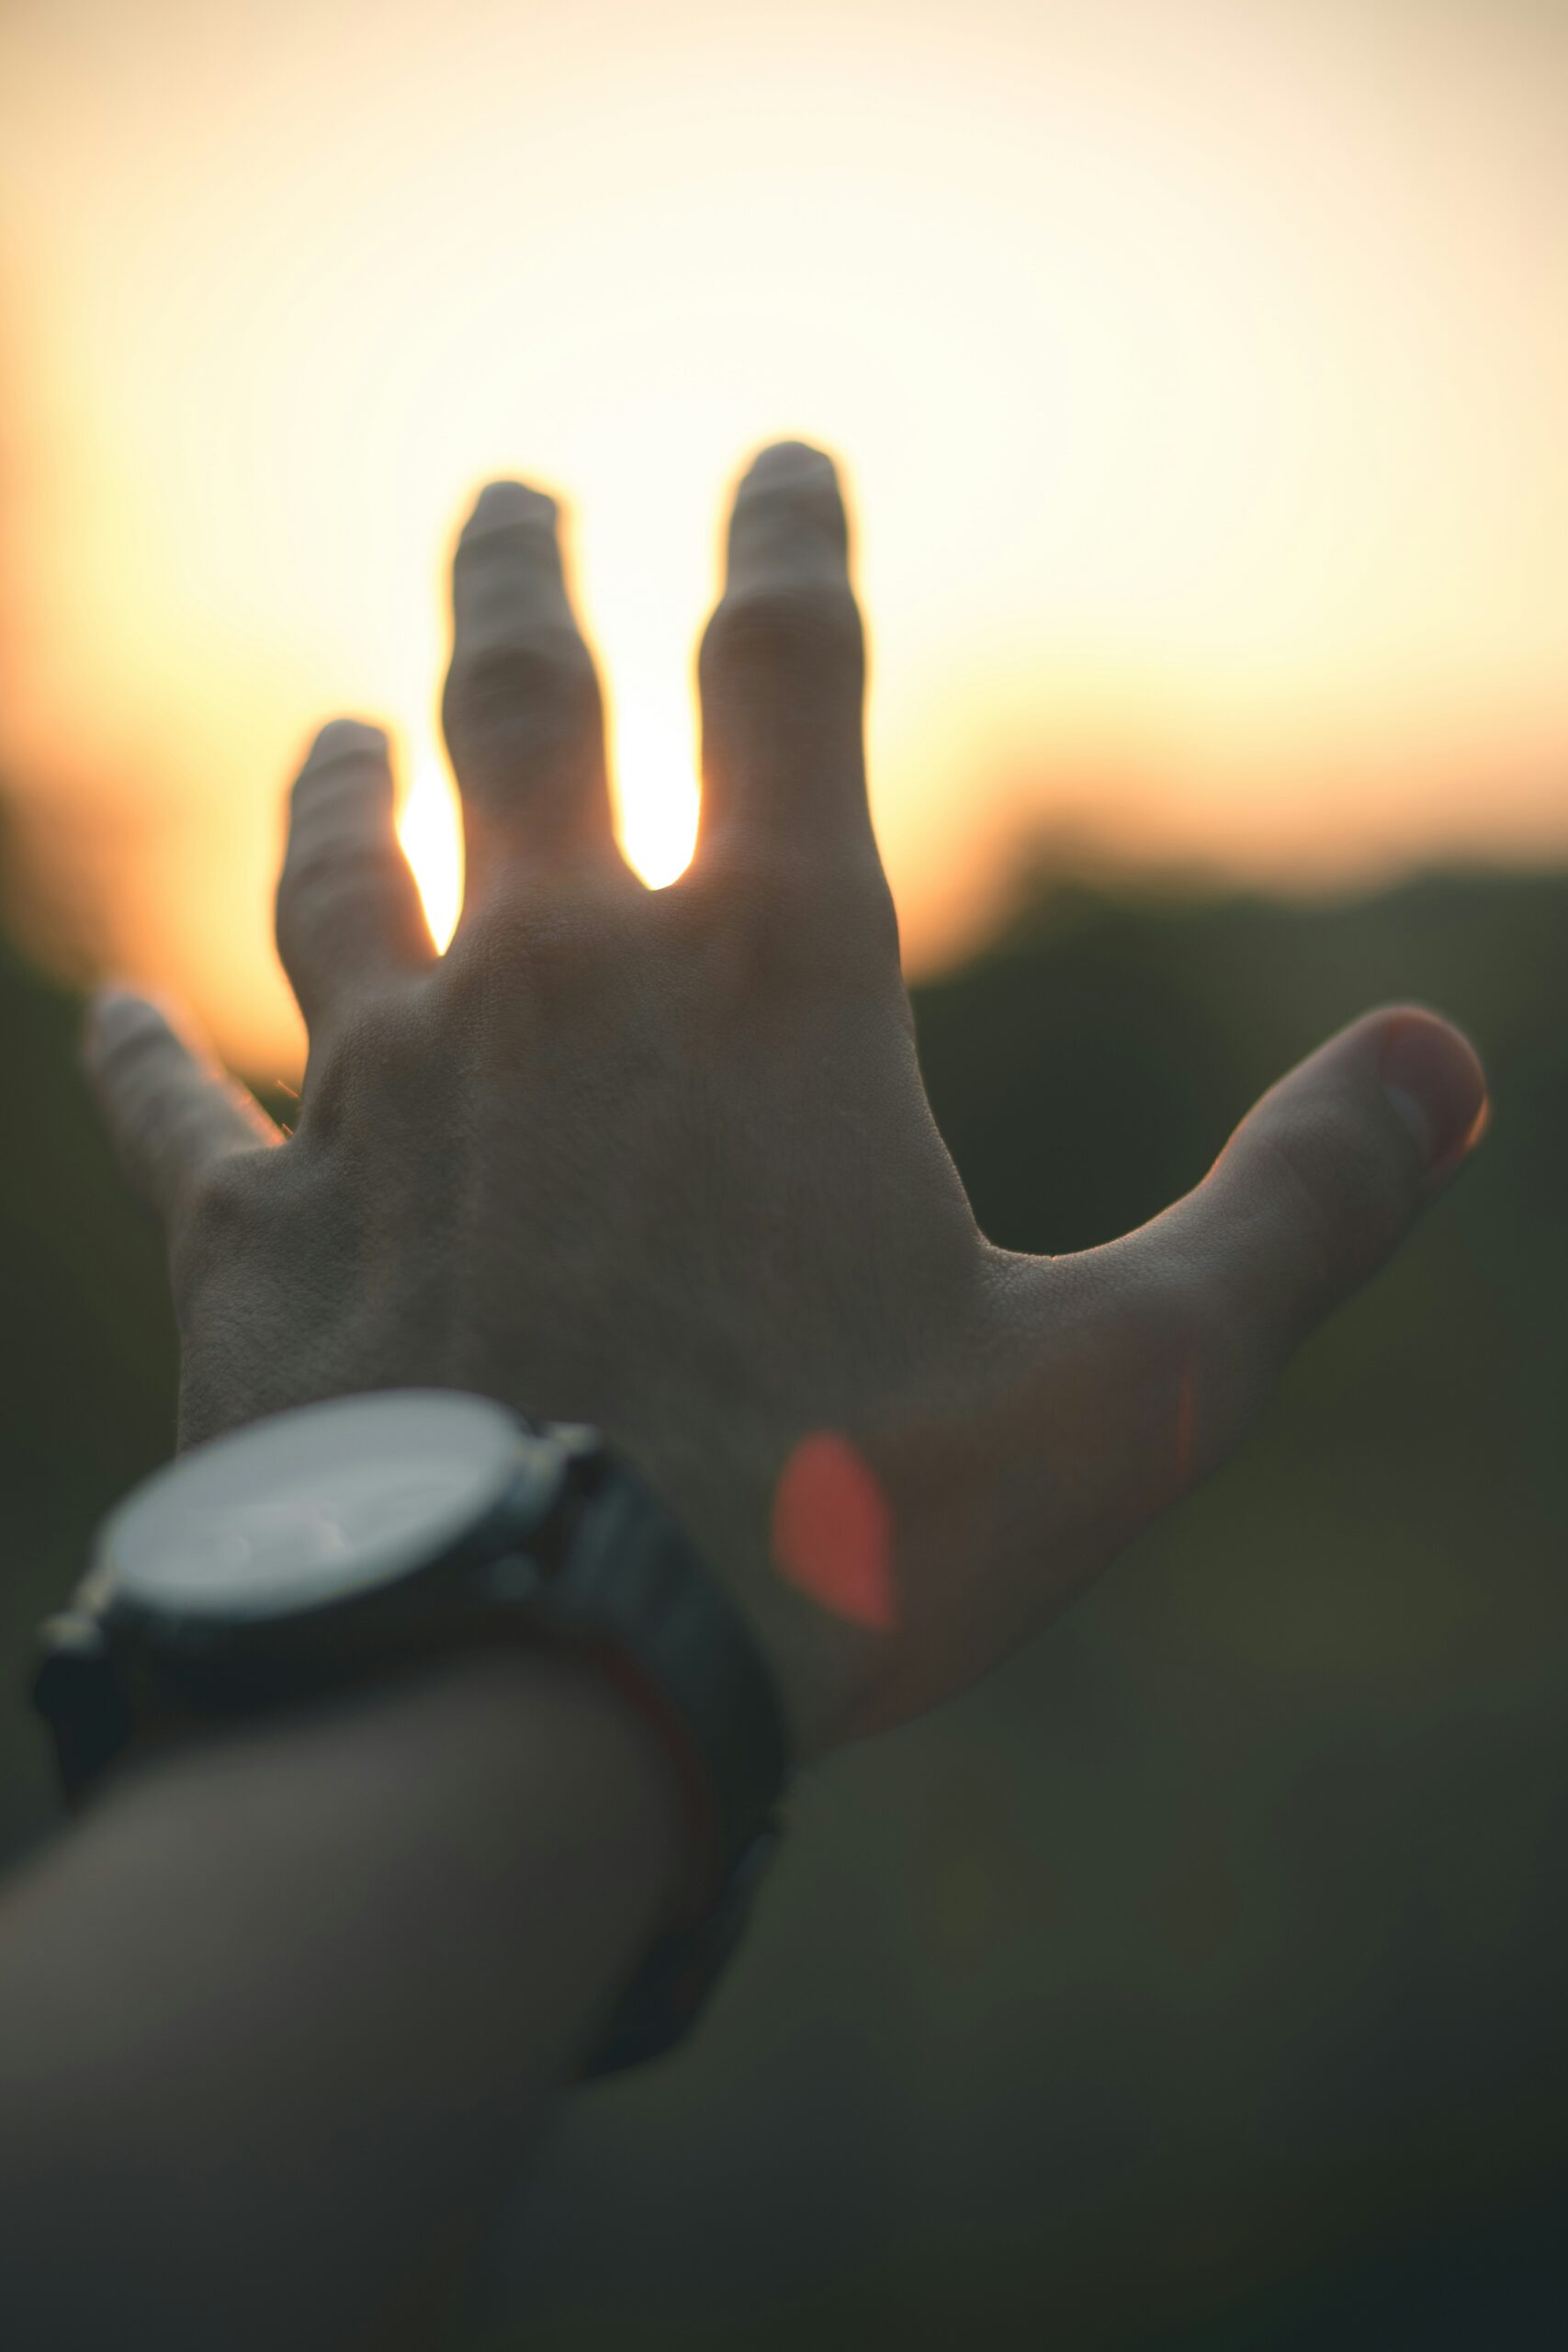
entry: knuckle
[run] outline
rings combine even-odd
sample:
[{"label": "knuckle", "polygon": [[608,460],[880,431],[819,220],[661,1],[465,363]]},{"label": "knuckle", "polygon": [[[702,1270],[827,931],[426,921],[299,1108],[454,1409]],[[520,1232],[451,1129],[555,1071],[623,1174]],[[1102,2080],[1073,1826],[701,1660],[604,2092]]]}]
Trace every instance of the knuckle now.
[{"label": "knuckle", "polygon": [[366,905],[381,903],[401,888],[405,872],[401,853],[392,838],[360,831],[299,832],[291,840],[276,888],[276,928],[278,946],[286,963],[301,945]]},{"label": "knuckle", "polygon": [[264,1188],[274,1159],[291,1148],[284,1145],[276,1152],[265,1148],[229,1152],[202,1165],[185,1185],[171,1232],[170,1261],[176,1299],[184,1297],[216,1268],[232,1262],[250,1243],[265,1196]]},{"label": "knuckle", "polygon": [[255,1211],[260,1174],[272,1153],[259,1148],[254,1151],[232,1151],[209,1162],[193,1180],[187,1196],[186,1225],[218,1236],[233,1236],[243,1230]]},{"label": "knuckle", "polygon": [[593,662],[584,641],[573,627],[564,623],[541,623],[487,646],[461,653],[453,661],[445,693],[445,713],[448,729],[462,745],[478,750],[575,732],[598,721],[600,695]]},{"label": "knuckle", "polygon": [[778,581],[729,589],[716,608],[706,628],[702,652],[704,666],[745,665],[754,661],[858,662],[863,651],[863,631],[858,606],[848,585]]}]

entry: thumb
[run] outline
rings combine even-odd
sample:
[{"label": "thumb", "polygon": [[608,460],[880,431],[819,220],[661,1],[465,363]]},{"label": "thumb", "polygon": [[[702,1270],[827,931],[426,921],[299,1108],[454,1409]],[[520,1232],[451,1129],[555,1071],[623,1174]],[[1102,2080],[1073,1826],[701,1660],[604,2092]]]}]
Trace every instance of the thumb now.
[{"label": "thumb", "polygon": [[1203,1305],[1202,1321],[1243,1373],[1278,1366],[1328,1312],[1358,1290],[1386,1260],[1480,1137],[1488,1114],[1485,1075],[1473,1047],[1459,1030],[1430,1011],[1406,1005],[1371,1012],[1331,1039],[1269,1089],[1238,1126],[1205,1181],[1136,1237],[1163,1261],[1160,1272],[1187,1276]]}]

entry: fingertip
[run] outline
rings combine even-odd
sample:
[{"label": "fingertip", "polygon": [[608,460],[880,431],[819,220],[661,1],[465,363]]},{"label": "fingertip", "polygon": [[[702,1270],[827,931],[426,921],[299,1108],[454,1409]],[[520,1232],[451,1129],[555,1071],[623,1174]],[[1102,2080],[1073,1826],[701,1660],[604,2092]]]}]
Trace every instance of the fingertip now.
[{"label": "fingertip", "polygon": [[560,506],[555,495],[513,478],[497,478],[487,482],[479,492],[463,527],[463,538],[521,523],[534,523],[555,528],[559,519]]},{"label": "fingertip", "polygon": [[805,523],[817,532],[825,531],[836,545],[843,540],[848,527],[845,498],[839,468],[829,453],[797,439],[770,443],[754,455],[736,487],[731,508],[738,525],[745,529],[758,523],[787,522],[792,528]]},{"label": "fingertip", "polygon": [[205,1033],[187,1007],[176,998],[159,989],[116,981],[106,984],[90,998],[85,1025],[87,1057],[98,1078],[116,1082],[127,1067],[140,1064],[146,1051],[176,1057],[210,1075],[218,1067]]},{"label": "fingertip", "polygon": [[831,455],[817,446],[796,438],[786,438],[766,444],[753,456],[743,480],[761,481],[795,478],[838,481],[838,468]]},{"label": "fingertip", "polygon": [[300,767],[301,775],[339,761],[352,758],[385,761],[389,755],[389,738],[385,729],[376,723],[353,717],[337,717],[324,723],[312,737]]},{"label": "fingertip", "polygon": [[118,978],[105,980],[91,992],[86,1002],[82,1035],[83,1052],[88,1060],[97,1060],[113,1043],[152,1014],[156,1018],[158,1011],[147,996],[130,984]]},{"label": "fingertip", "polygon": [[1490,1123],[1490,1104],[1486,1076],[1479,1053],[1466,1034],[1445,1017],[1421,1005],[1395,1007],[1385,1018],[1379,1052],[1379,1074],[1387,1100],[1420,1152],[1429,1183],[1448,1175],[1471,1153]]},{"label": "fingertip", "polygon": [[799,440],[770,444],[755,455],[735,488],[729,512],[728,586],[734,588],[751,582],[778,581],[787,574],[807,584],[837,590],[844,585],[850,557],[850,517],[836,463],[825,452]]},{"label": "fingertip", "polygon": [[93,1018],[112,1015],[114,1009],[122,1004],[136,1004],[147,1001],[142,992],[129,981],[117,977],[103,979],[90,993],[87,1001],[89,1016]]}]

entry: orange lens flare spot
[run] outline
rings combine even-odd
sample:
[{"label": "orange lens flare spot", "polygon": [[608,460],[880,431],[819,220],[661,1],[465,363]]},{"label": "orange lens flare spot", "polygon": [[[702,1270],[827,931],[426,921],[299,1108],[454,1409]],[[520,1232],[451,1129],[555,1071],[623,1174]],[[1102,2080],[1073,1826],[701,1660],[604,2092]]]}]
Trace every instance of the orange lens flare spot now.
[{"label": "orange lens flare spot", "polygon": [[890,1631],[897,1620],[892,1568],[892,1512],[883,1484],[853,1446],[837,1434],[825,1430],[801,1440],[784,1466],[775,1492],[772,1531],[773,1556],[782,1571],[799,1590],[843,1618],[877,1631]]}]

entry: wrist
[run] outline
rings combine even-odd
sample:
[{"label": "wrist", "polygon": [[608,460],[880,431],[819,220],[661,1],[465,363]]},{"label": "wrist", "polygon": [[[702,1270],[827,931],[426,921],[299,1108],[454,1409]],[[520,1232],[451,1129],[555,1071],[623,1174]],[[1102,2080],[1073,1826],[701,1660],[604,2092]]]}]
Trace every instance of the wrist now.
[{"label": "wrist", "polygon": [[355,1859],[374,1874],[418,1876],[424,1862],[461,1876],[472,1894],[472,1925],[510,1934],[532,1931],[543,1899],[555,1906],[600,1883],[615,1889],[615,1901],[603,1905],[613,1941],[632,1959],[670,1926],[692,1875],[694,1838],[671,1759],[657,1733],[595,1665],[545,1646],[495,1647],[435,1658],[397,1675],[276,1713],[233,1719],[152,1749],[132,1750],[104,1789],[106,1812],[137,1791],[217,1815],[263,1781],[276,1794],[266,1812],[278,1833],[313,1844],[326,1817],[344,1840],[370,1832]]},{"label": "wrist", "polygon": [[[51,1724],[67,1795],[82,1794],[135,1741],[151,1775],[207,1727],[197,1781],[262,1747],[280,1782],[275,1865],[295,1829],[324,1868],[329,1856],[299,1772],[301,1755],[335,1786],[372,1756],[394,1799],[353,1862],[367,1888],[372,1856],[400,1883],[420,1885],[429,1845],[407,1850],[412,1804],[438,1807],[423,1830],[453,1850],[479,1840],[491,1913],[502,1904],[509,1839],[520,1838],[590,1944],[602,1939],[625,1992],[585,2064],[584,2079],[660,2056],[688,2030],[736,1944],[781,1831],[776,1809],[792,1761],[777,1688],[757,1641],[660,1496],[587,1424],[532,1424],[479,1394],[415,1391],[332,1398],[229,1434],[144,1482],[105,1523],[70,1608],[41,1629],[34,1700]],[[573,1874],[614,1880],[625,1891],[599,1930],[592,1889]],[[420,1724],[444,1718],[432,1758]]]},{"label": "wrist", "polygon": [[[169,2344],[324,2346],[362,2338],[366,2313],[405,2307],[415,2274],[445,2260],[452,2231],[490,2209],[539,2109],[598,2047],[675,1899],[684,1860],[678,1801],[653,1735],[588,1668],[521,1649],[450,1657],[391,1681],[243,1720],[111,1771],[96,1801],[12,1887],[0,1957],[0,2256],[10,2302],[50,2314],[26,2340],[96,2342],[153,2305]],[[175,2290],[148,2260],[182,2214]],[[252,2281],[243,2313],[232,2303],[238,2275]]]},{"label": "wrist", "polygon": [[389,1706],[387,1730],[396,1742],[407,1741],[408,1761],[450,1772],[455,1791],[489,1802],[468,1833],[503,1872],[521,1830],[533,1844],[545,1839],[615,1872],[640,1947],[672,1925],[693,1877],[697,1840],[670,1751],[655,1726],[596,1663],[540,1645],[488,1650],[421,1671]]}]

